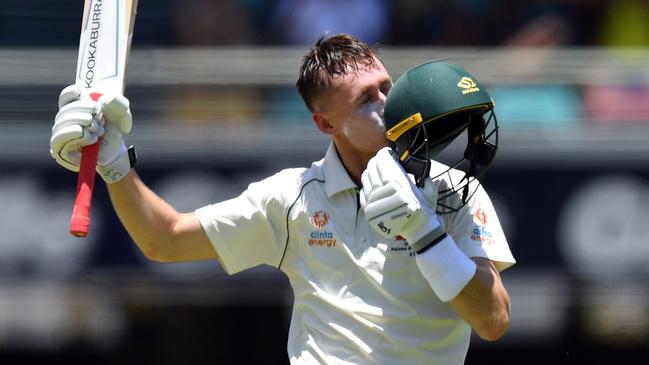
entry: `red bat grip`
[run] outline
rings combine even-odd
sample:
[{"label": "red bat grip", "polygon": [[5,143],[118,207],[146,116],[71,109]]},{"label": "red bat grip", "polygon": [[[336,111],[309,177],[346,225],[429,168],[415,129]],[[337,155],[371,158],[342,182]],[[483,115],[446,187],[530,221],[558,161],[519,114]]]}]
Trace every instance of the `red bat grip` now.
[{"label": "red bat grip", "polygon": [[79,173],[77,182],[76,197],[70,223],[70,233],[78,237],[87,237],[90,221],[90,213],[95,177],[95,169],[99,148],[99,142],[96,142],[95,144],[83,147]]},{"label": "red bat grip", "polygon": [[[100,141],[95,142],[97,143],[83,147],[81,151],[81,155],[80,168],[77,181],[76,196],[70,223],[70,233],[77,237],[86,237],[88,233],[90,222],[90,216],[93,190],[96,172],[95,170],[99,149]],[[93,100],[97,101],[101,95],[100,93],[93,93],[90,95]]]}]

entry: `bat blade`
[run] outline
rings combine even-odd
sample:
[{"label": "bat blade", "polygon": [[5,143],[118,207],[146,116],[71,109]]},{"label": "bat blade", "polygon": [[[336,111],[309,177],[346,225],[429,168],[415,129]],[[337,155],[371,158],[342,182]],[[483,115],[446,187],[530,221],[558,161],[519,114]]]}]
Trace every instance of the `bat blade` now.
[{"label": "bat blade", "polygon": [[[110,94],[123,93],[127,61],[133,32],[133,28],[137,5],[137,0],[85,0],[75,79],[75,84],[82,89],[94,92],[93,99],[97,100],[101,94]],[[70,233],[78,237],[86,237],[89,231],[92,194],[94,186],[96,161],[101,140],[94,144],[83,148],[73,211],[70,223]]]}]

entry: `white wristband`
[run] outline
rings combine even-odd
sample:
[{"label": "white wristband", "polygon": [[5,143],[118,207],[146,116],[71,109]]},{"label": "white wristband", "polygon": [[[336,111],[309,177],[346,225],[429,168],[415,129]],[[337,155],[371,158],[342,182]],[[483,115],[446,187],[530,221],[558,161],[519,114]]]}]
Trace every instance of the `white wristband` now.
[{"label": "white wristband", "polygon": [[435,293],[443,302],[447,302],[456,297],[474,276],[476,269],[476,264],[459,249],[451,237],[448,234],[445,238],[415,257],[416,261],[421,273],[428,282]]}]

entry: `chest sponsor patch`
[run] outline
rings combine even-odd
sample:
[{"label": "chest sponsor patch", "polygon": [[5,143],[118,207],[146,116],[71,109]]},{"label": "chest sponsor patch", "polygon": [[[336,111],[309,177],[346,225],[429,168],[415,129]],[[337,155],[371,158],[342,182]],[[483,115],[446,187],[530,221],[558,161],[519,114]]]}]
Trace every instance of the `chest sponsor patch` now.
[{"label": "chest sponsor patch", "polygon": [[484,227],[477,227],[473,229],[470,239],[473,241],[480,244],[490,244],[494,243],[494,239],[492,233]]},{"label": "chest sponsor patch", "polygon": [[482,244],[492,244],[494,241],[492,233],[485,227],[488,221],[488,217],[486,213],[483,209],[477,209],[473,215],[473,220],[479,227],[474,228],[471,235],[471,240],[477,243]]},{"label": "chest sponsor patch", "polygon": [[308,243],[309,246],[324,247],[335,247],[337,241],[334,234],[330,231],[327,231],[326,228],[330,220],[330,213],[323,209],[312,212],[310,218],[310,222],[315,229],[310,232]]}]

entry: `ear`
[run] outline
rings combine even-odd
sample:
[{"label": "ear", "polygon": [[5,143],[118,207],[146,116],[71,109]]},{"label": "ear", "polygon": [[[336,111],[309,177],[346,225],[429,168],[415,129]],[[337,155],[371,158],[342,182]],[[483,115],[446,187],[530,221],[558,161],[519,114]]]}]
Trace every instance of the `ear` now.
[{"label": "ear", "polygon": [[335,127],[331,124],[327,116],[323,113],[317,112],[313,112],[312,115],[312,119],[320,131],[325,134],[331,135],[335,132]]}]

